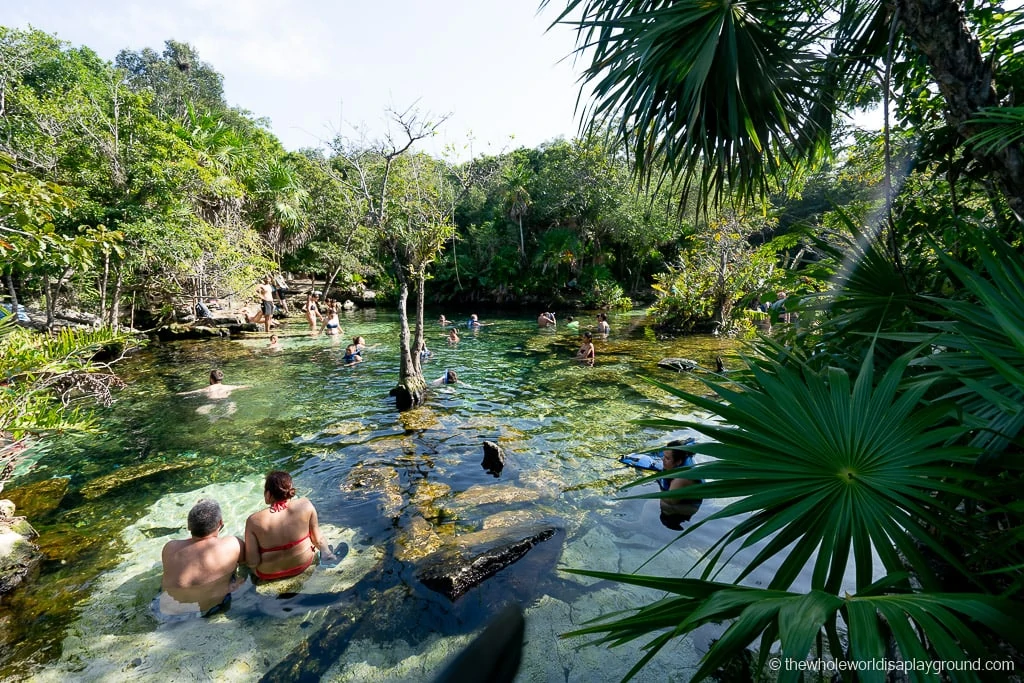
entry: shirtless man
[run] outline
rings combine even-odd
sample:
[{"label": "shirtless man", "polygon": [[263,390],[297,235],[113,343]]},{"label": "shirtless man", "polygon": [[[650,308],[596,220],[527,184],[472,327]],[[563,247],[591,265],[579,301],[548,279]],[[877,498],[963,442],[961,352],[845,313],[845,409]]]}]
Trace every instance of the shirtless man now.
[{"label": "shirtless man", "polygon": [[257,286],[257,292],[261,300],[261,311],[266,333],[269,334],[273,320],[274,306],[273,296],[274,288],[269,277],[265,279],[264,283]]},{"label": "shirtless man", "polygon": [[202,395],[211,399],[220,399],[227,398],[233,390],[250,388],[250,385],[229,385],[223,384],[224,372],[218,368],[210,371],[209,380],[209,385],[200,389],[184,392],[179,392],[177,395],[185,396],[190,395]]},{"label": "shirtless man", "polygon": [[231,605],[231,591],[239,586],[234,576],[238,564],[245,561],[244,542],[236,536],[218,537],[224,525],[219,505],[211,499],[201,499],[188,513],[188,527],[192,538],[167,542],[162,551],[163,574],[161,585],[163,591],[159,600],[160,610],[163,615],[197,613],[208,616]]},{"label": "shirtless man", "polygon": [[537,323],[540,328],[545,328],[549,326],[554,326],[556,323],[555,318],[555,314],[551,312],[543,312],[538,316]]}]

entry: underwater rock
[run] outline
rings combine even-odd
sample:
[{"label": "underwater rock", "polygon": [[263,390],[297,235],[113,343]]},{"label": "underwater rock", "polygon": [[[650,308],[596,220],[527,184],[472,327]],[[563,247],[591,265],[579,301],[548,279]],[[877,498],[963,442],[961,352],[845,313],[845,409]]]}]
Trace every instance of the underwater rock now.
[{"label": "underwater rock", "polygon": [[502,448],[492,441],[483,441],[484,459],[483,457],[482,466],[487,472],[496,476],[501,472],[504,466],[505,458]]},{"label": "underwater rock", "polygon": [[444,545],[444,540],[427,520],[418,515],[411,518],[403,527],[397,536],[395,556],[398,560],[406,562],[415,562],[427,556],[436,551]]},{"label": "underwater rock", "polygon": [[436,501],[449,495],[451,490],[449,485],[437,482],[425,481],[420,481],[417,485],[411,497],[411,503],[425,519],[436,519],[440,514],[440,507]]},{"label": "underwater rock", "polygon": [[109,540],[96,534],[88,527],[77,528],[70,524],[60,524],[47,529],[45,535],[39,538],[39,545],[47,560],[72,561],[82,554],[93,549]]},{"label": "underwater rock", "polygon": [[536,524],[545,516],[537,510],[509,510],[496,513],[485,518],[482,523],[482,528],[486,530],[500,528],[506,528],[530,524]]},{"label": "underwater rock", "polygon": [[541,491],[509,485],[474,485],[456,495],[452,504],[454,508],[469,508],[489,504],[512,504],[533,502],[541,498]]},{"label": "underwater rock", "polygon": [[522,558],[531,548],[554,535],[556,530],[552,525],[533,525],[508,528],[494,528],[459,536],[438,551],[424,559],[423,566],[417,571],[417,577],[425,586],[442,594],[454,601],[478,584]]},{"label": "underwater rock", "polygon": [[659,361],[656,366],[679,372],[692,372],[701,366],[694,360],[683,358],[666,358]]},{"label": "underwater rock", "polygon": [[146,462],[121,468],[107,475],[95,479],[81,489],[81,494],[87,499],[93,499],[101,497],[114,489],[156,474],[194,467],[198,463],[193,460],[172,462],[160,461]]},{"label": "underwater rock", "polygon": [[351,470],[346,480],[341,487],[341,491],[360,492],[367,494],[379,494],[381,498],[382,514],[388,517],[396,517],[400,514],[404,501],[399,483],[399,477],[394,468],[388,466],[359,464]]},{"label": "underwater rock", "polygon": [[58,507],[68,489],[70,481],[66,478],[52,478],[6,491],[6,493],[25,517],[34,517],[47,513]]},{"label": "underwater rock", "polygon": [[435,412],[426,406],[420,406],[400,413],[399,418],[404,429],[408,431],[418,431],[430,429],[435,429],[440,426],[440,422]]},{"label": "underwater rock", "polygon": [[0,596],[6,595],[31,578],[36,572],[43,557],[39,548],[29,540],[37,535],[23,518],[5,518],[0,523]]},{"label": "underwater rock", "polygon": [[365,430],[363,423],[355,421],[343,421],[328,426],[324,428],[323,433],[329,435],[346,435],[355,434]]}]

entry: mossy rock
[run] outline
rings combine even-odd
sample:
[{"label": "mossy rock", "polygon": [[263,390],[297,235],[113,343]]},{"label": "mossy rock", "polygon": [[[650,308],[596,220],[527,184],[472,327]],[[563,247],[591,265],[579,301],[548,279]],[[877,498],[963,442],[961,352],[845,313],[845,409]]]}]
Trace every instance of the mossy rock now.
[{"label": "mossy rock", "polygon": [[197,465],[197,461],[187,460],[189,461],[166,462],[160,461],[146,462],[121,468],[107,475],[95,479],[81,489],[81,494],[87,499],[95,499],[103,496],[112,490],[148,477],[165,472],[191,468]]},{"label": "mossy rock", "polygon": [[6,595],[34,577],[37,571],[43,556],[38,547],[29,541],[26,537],[10,528],[0,528],[0,596]]},{"label": "mossy rock", "polygon": [[15,504],[20,514],[32,518],[40,516],[57,508],[67,492],[70,482],[68,478],[51,478],[5,491],[5,495]]}]

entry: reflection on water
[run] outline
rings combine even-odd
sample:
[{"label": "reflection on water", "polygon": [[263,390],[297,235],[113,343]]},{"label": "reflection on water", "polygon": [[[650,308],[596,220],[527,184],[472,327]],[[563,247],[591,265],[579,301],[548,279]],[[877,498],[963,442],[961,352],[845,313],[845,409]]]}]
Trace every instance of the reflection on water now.
[{"label": "reflection on water", "polygon": [[[459,384],[434,389],[425,407],[398,416],[387,394],[397,378],[397,321],[390,313],[371,311],[342,319],[347,336],[361,334],[370,346],[361,365],[344,367],[344,344],[308,335],[297,317],[281,334],[277,350],[260,334],[249,339],[154,346],[119,368],[129,386],[105,416],[101,434],[50,441],[30,456],[32,468],[13,483],[25,490],[58,476],[69,479],[64,495],[33,495],[33,519],[47,558],[38,581],[0,608],[0,678],[139,680],[173,677],[244,680],[304,675],[336,680],[427,680],[504,602],[516,600],[527,609],[527,643],[521,680],[603,680],[623,675],[640,655],[638,647],[580,649],[556,636],[599,614],[634,606],[651,598],[648,591],[558,572],[556,566],[632,572],[679,533],[661,525],[657,501],[626,500],[615,489],[640,475],[614,460],[666,436],[631,422],[688,410],[640,379],[645,374],[702,393],[698,380],[655,368],[667,355],[691,358],[710,368],[732,343],[706,336],[659,342],[638,313],[613,316],[611,337],[595,339],[598,363],[590,369],[573,363],[579,333],[537,329],[535,318],[481,317],[496,324],[464,333],[458,345],[449,346],[440,327],[430,329],[427,380],[455,368]],[[300,494],[312,498],[331,545],[345,543],[350,551],[338,566],[317,568],[307,580],[269,590],[243,590],[226,614],[178,624],[158,624],[147,607],[160,586],[159,550],[170,539],[184,537],[187,510],[200,496],[217,498],[224,511],[227,533],[241,534],[246,516],[262,505],[262,477],[271,468],[292,471]],[[558,531],[519,561],[452,603],[416,578],[425,557],[467,539],[485,538],[532,525],[552,525]],[[716,530],[703,529],[646,565],[644,572],[678,575],[698,557]],[[698,640],[671,645],[648,668],[653,681],[691,674],[703,643]],[[212,368],[223,369],[226,384],[251,386],[222,398],[177,394],[203,387]],[[500,444],[506,464],[497,477],[482,467],[484,440]],[[706,502],[697,517],[715,509]]]}]

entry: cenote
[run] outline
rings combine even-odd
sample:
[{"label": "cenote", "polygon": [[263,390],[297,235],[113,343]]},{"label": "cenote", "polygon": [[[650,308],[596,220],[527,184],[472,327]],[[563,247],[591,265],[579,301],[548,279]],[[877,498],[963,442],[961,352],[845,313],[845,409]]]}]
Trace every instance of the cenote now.
[{"label": "cenote", "polygon": [[[439,327],[428,325],[431,359],[424,364],[428,382],[454,367],[461,383],[433,389],[425,407],[399,415],[387,393],[397,380],[397,315],[370,309],[343,318],[344,338],[310,337],[294,317],[274,351],[262,334],[222,341],[153,344],[116,368],[128,385],[102,414],[99,434],[48,440],[26,456],[7,491],[37,529],[47,558],[36,581],[16,593],[0,610],[4,642],[0,678],[37,680],[314,679],[345,681],[429,680],[505,603],[516,602],[526,610],[526,641],[518,681],[615,680],[641,657],[640,642],[611,650],[558,636],[601,614],[638,606],[659,596],[647,590],[566,574],[560,567],[633,572],[679,533],[660,525],[657,501],[629,499],[617,489],[639,475],[614,459],[667,439],[669,435],[633,424],[639,418],[685,414],[689,409],[642,380],[648,375],[691,390],[704,391],[696,378],[657,369],[660,358],[680,355],[714,368],[714,357],[734,352],[735,342],[705,336],[659,341],[640,311],[613,316],[611,337],[597,341],[597,366],[584,368],[571,361],[579,337],[568,329],[538,330],[534,317],[480,314],[489,325],[449,348]],[[304,580],[243,589],[225,614],[178,623],[159,623],[148,606],[160,587],[160,549],[169,539],[186,537],[186,512],[199,497],[215,497],[225,511],[225,533],[241,535],[246,516],[261,507],[263,476],[274,468],[292,472],[299,492],[313,500],[328,541],[349,550],[339,565],[318,568]],[[425,556],[461,537],[518,524],[548,522],[557,533],[455,601],[424,586],[417,573]],[[640,680],[688,680],[708,643],[698,638],[671,644],[649,664]],[[674,544],[644,567],[645,574],[681,575],[713,538],[710,531]],[[201,387],[212,367],[223,369],[226,383],[250,385],[218,403],[176,394]],[[496,477],[480,467],[485,440],[498,442],[506,454],[506,468]],[[344,344],[352,334],[364,335],[371,350],[361,365],[343,367]]]}]

